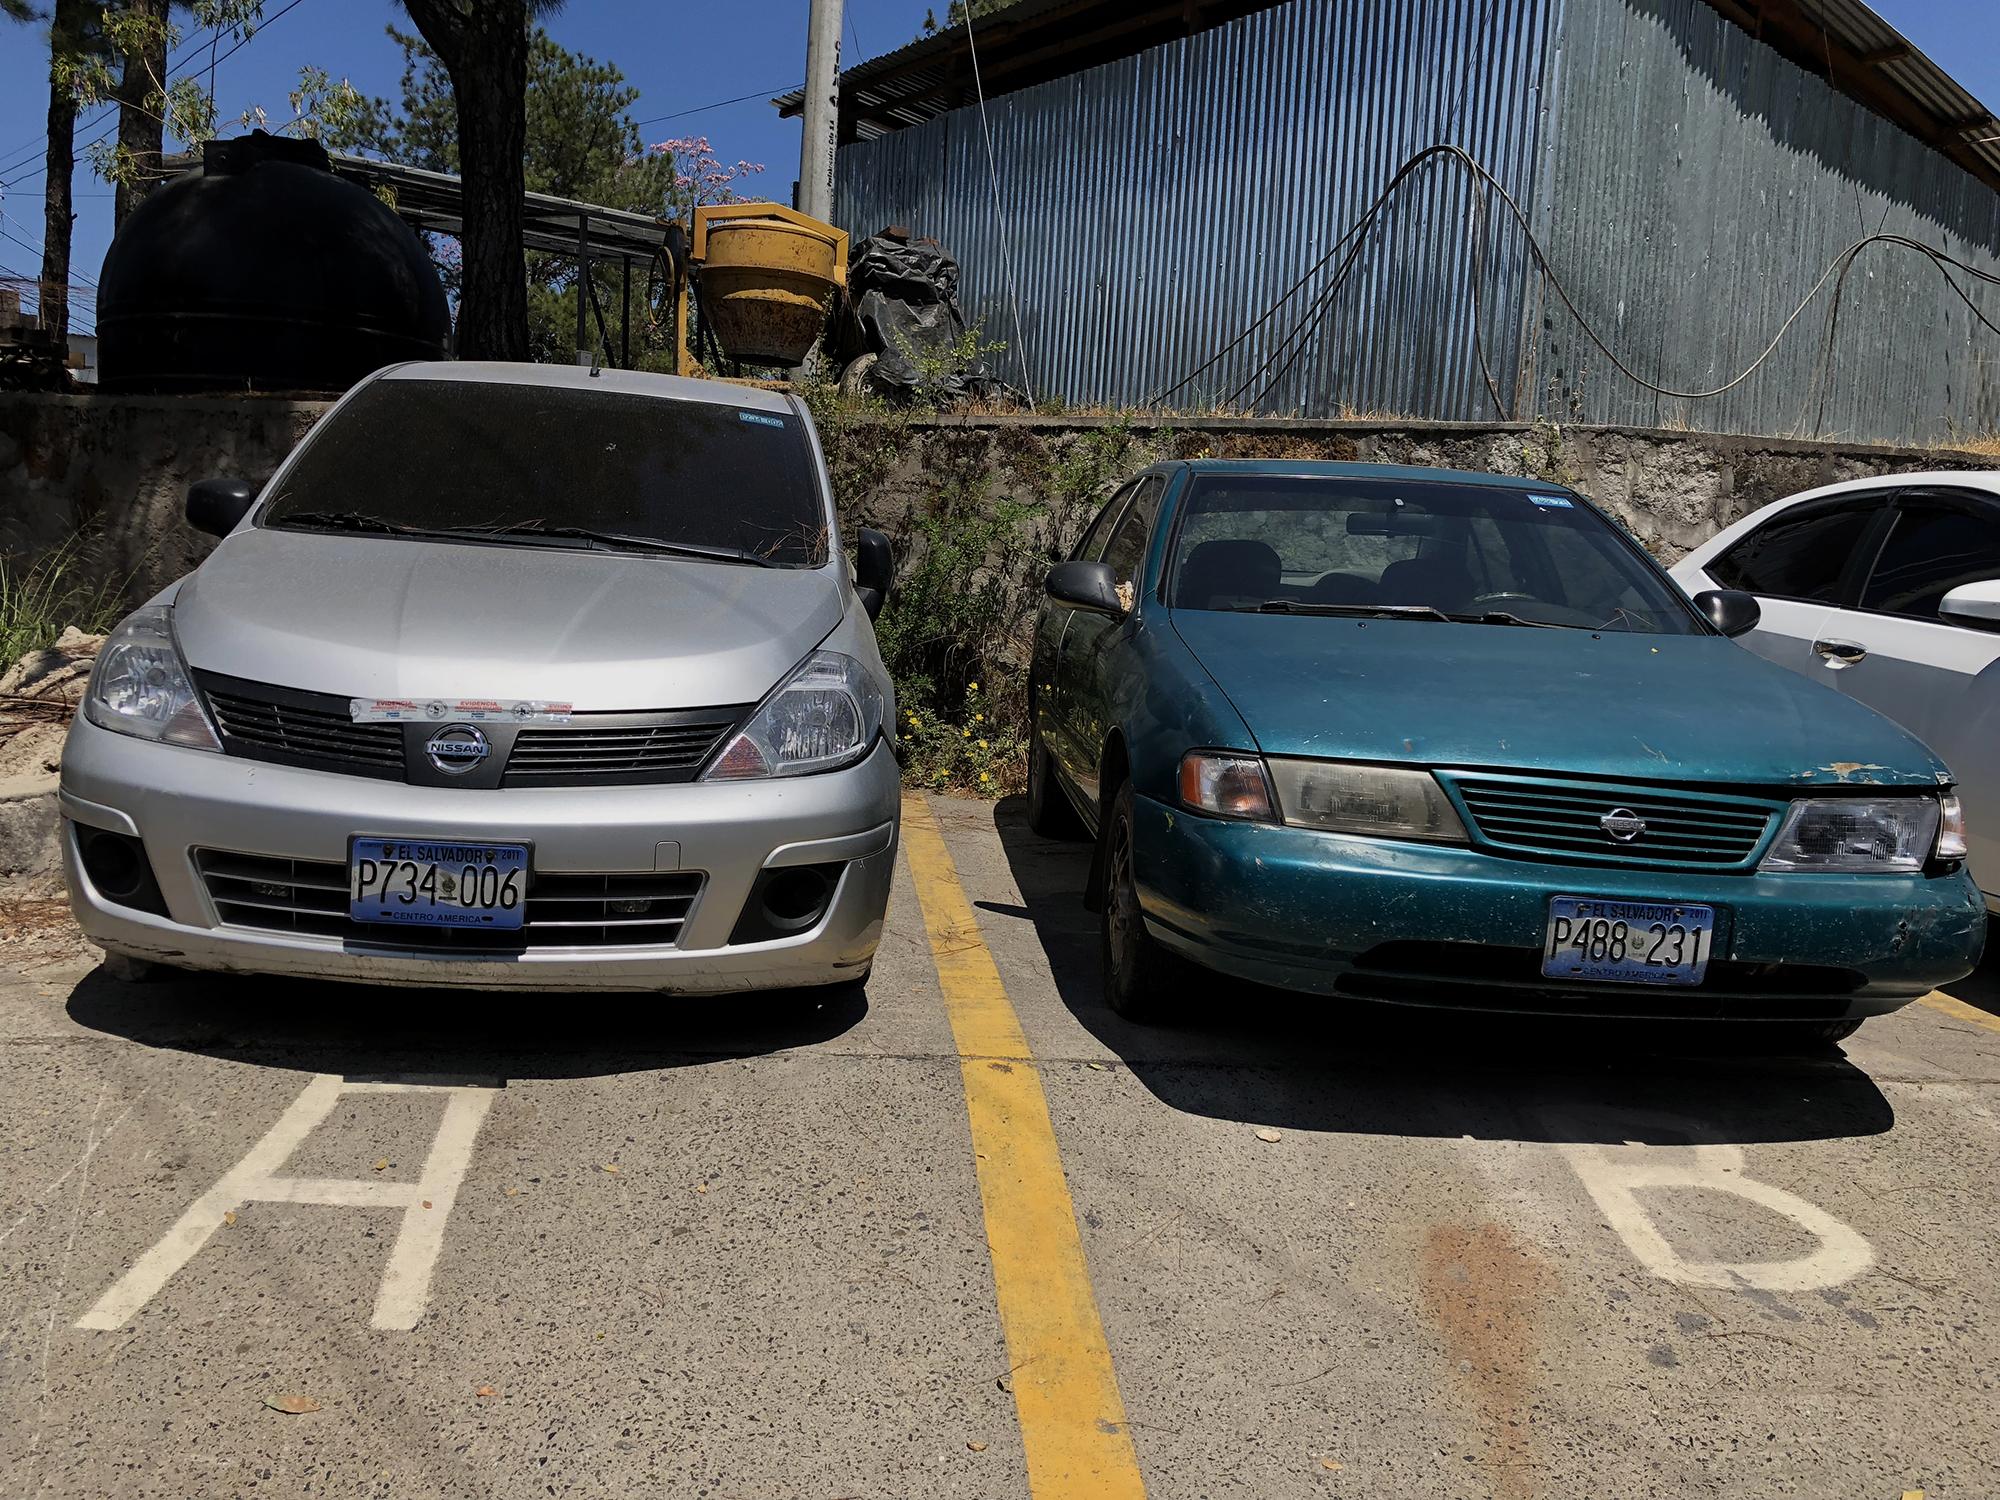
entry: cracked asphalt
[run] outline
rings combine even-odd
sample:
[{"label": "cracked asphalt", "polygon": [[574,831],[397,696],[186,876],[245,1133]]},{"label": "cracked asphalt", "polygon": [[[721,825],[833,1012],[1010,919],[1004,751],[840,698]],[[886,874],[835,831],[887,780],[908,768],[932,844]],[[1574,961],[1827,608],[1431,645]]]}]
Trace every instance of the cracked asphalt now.
[{"label": "cracked asphalt", "polygon": [[[0,1495],[11,1497],[407,1496],[972,1497],[1371,1497],[1776,1496],[1985,1500],[2000,1492],[2000,1305],[1993,1254],[2000,1211],[2000,980],[1986,972],[1819,1055],[1774,1058],[1685,1030],[1352,1010],[1216,986],[1184,1027],[1135,1030],[1099,1001],[1093,919],[1077,904],[1087,853],[1029,835],[1016,805],[929,798],[953,887],[902,856],[886,939],[869,986],[806,1011],[772,1001],[493,996],[212,977],[125,987],[84,961],[0,972]],[[969,904],[971,931],[941,917],[947,897]],[[1017,1042],[967,1045],[1008,1019]]]}]

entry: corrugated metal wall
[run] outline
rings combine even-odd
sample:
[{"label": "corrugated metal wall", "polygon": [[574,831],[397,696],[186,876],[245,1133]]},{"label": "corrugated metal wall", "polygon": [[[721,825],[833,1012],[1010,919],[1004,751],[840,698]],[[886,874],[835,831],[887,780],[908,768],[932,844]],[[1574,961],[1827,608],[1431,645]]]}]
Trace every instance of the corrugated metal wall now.
[{"label": "corrugated metal wall", "polygon": [[[1718,386],[1748,366],[1843,249],[1871,233],[1903,233],[1990,271],[2000,271],[2000,196],[1916,139],[1799,69],[1697,0],[1567,0],[1552,58],[1555,123],[1541,175],[1549,256],[1583,312],[1625,363],[1654,383],[1686,390]],[[1927,257],[1879,243],[1861,251],[1845,281],[1829,360],[1830,283],[1761,370],[1724,397],[1696,402],[1658,397],[1616,372],[1563,309],[1547,303],[1530,376],[1541,404],[1557,417],[1767,434],[1925,442],[2000,428],[1999,336],[1981,326]],[[1985,316],[2000,324],[2000,292],[1954,272]]]},{"label": "corrugated metal wall", "polygon": [[[1765,366],[1727,395],[1703,402],[1660,398],[1615,371],[1550,295],[1513,220],[1492,203],[1478,277],[1471,182],[1460,166],[1435,157],[1394,194],[1339,294],[1324,298],[1334,266],[1313,270],[1412,155],[1441,141],[1464,145],[1522,205],[1578,307],[1631,369],[1656,384],[1695,390],[1720,384],[1748,365],[1842,249],[1865,234],[1898,231],[2000,272],[2000,197],[1910,136],[1800,70],[1696,0],[1294,0],[1143,55],[989,101],[1000,215],[976,107],[839,152],[838,217],[857,236],[899,222],[940,238],[964,266],[963,302],[1017,379],[1069,405],[1144,403],[1177,382],[1261,318],[1303,276],[1306,286],[1228,357],[1165,404],[1327,415],[1366,411],[1441,418],[1528,416],[1857,439],[1930,440],[2000,429],[1999,336],[1981,327],[1928,260],[1900,247],[1870,246],[1845,281],[1836,338],[1827,341],[1830,283]],[[2000,290],[1967,283],[1968,296],[2000,324]],[[1022,328],[1007,299],[1006,249],[1012,249]],[[1476,308],[1490,387],[1472,333]]]},{"label": "corrugated metal wall", "polygon": [[[1438,140],[1460,140],[1519,196],[1528,197],[1551,0],[1298,0],[1141,55],[989,101],[1000,205],[1013,255],[1022,326],[1017,335],[1007,297],[1004,252],[978,109],[968,108],[839,153],[838,218],[855,235],[898,222],[939,238],[963,264],[966,314],[1010,347],[1000,364],[1068,405],[1141,403],[1189,373],[1256,320],[1336,244],[1407,158]],[[1435,162],[1399,190],[1340,293],[1314,315],[1334,267],[1325,267],[1266,327],[1172,404],[1244,406],[1261,394],[1262,411],[1384,411],[1471,417],[1495,415],[1472,343],[1471,199],[1463,171]],[[1477,290],[1487,355],[1504,403],[1512,403],[1523,328],[1521,241],[1496,234]]]}]

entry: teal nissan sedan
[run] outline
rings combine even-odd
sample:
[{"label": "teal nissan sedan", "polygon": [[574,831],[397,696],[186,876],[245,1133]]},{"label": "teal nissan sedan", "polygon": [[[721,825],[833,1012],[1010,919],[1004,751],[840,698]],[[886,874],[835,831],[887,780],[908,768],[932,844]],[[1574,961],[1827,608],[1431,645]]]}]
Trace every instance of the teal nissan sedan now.
[{"label": "teal nissan sedan", "polygon": [[1689,598],[1627,533],[1578,492],[1541,481],[1448,470],[1328,463],[1202,461],[1154,467],[1125,483],[1047,580],[1030,671],[1029,823],[1039,833],[1096,839],[1087,899],[1101,911],[1104,992],[1119,1014],[1148,1020],[1187,1000],[1203,970],[1331,997],[1524,1013],[1734,1019],[1830,1042],[1975,967],[1987,929],[1949,771],[1921,743],[1875,712],[1733,645],[1757,620],[1755,599],[1725,590]]}]

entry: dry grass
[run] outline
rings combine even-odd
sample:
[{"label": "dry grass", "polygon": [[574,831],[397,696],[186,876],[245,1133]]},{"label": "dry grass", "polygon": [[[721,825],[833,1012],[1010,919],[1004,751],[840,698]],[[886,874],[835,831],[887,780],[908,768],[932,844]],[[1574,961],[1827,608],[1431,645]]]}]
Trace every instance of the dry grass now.
[{"label": "dry grass", "polygon": [[2000,433],[1990,432],[1974,436],[1952,438],[1949,445],[1955,451],[2000,459]]},{"label": "dry grass", "polygon": [[0,671],[30,652],[51,646],[65,628],[72,625],[88,634],[101,634],[122,615],[121,590],[113,583],[90,581],[88,541],[76,534],[24,567],[16,559],[0,558]]}]

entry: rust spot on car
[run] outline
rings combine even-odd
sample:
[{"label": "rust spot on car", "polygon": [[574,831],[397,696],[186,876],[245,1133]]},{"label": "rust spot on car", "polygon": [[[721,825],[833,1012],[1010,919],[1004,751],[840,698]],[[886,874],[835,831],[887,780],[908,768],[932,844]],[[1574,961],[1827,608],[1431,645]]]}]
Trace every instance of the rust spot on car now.
[{"label": "rust spot on car", "polygon": [[1537,1490],[1530,1407],[1538,1365],[1541,1303],[1555,1290],[1555,1272],[1505,1229],[1490,1222],[1473,1225],[1439,1224],[1429,1229],[1420,1257],[1420,1281],[1425,1311],[1443,1337],[1446,1357],[1472,1405],[1482,1452],[1477,1459],[1489,1471],[1495,1500],[1525,1500]]},{"label": "rust spot on car", "polygon": [[1858,782],[1865,784],[1880,784],[1880,776],[1871,773],[1879,773],[1889,768],[1879,764],[1851,762],[1834,762],[1823,766],[1802,771],[1796,777],[1800,780],[1812,780],[1822,775],[1830,775],[1840,783]]}]

